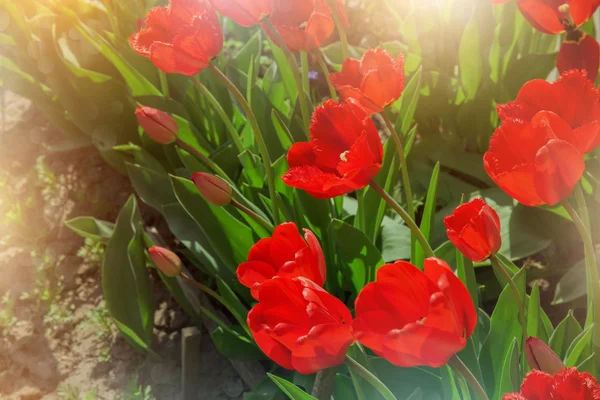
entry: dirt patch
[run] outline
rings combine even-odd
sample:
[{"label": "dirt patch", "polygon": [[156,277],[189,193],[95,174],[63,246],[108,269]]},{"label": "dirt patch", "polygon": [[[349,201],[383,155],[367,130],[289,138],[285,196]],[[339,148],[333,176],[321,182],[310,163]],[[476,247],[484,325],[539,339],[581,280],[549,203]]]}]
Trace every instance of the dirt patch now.
[{"label": "dirt patch", "polygon": [[[103,245],[83,240],[63,226],[65,221],[76,216],[89,215],[114,222],[120,209],[132,191],[129,180],[108,166],[93,147],[83,147],[59,152],[48,149],[48,144],[61,143],[64,139],[31,105],[28,101],[5,91],[0,134],[0,260],[0,399],[7,399],[176,399],[181,397],[181,328],[192,325],[187,317],[173,301],[156,276],[152,276],[157,307],[153,348],[160,360],[136,351],[118,334],[103,303],[100,278],[100,263]],[[242,382],[232,364],[217,352],[208,334],[202,334],[202,353],[196,356],[202,364],[199,378],[202,389],[196,398],[209,399],[241,398]],[[150,209],[142,208],[145,221],[152,224],[159,219]]]}]

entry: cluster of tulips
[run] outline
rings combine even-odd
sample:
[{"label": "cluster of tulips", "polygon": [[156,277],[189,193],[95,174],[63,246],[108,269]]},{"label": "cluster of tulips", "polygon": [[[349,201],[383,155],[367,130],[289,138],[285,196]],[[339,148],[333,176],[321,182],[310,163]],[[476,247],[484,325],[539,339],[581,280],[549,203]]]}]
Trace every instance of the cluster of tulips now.
[{"label": "cluster of tulips", "polygon": [[[313,232],[305,229],[303,236],[294,223],[277,221],[280,215],[274,207],[275,226],[271,237],[258,241],[236,273],[240,283],[249,288],[256,304],[247,316],[248,327],[261,350],[278,365],[307,375],[344,363],[349,346],[357,342],[399,367],[429,366],[437,368],[449,363],[472,385],[472,390],[483,398],[487,395],[455,356],[466,344],[477,324],[477,311],[468,290],[445,261],[437,258],[419,230],[411,203],[408,212],[373,181],[382,168],[383,148],[380,135],[371,117],[381,112],[397,149],[407,198],[412,199],[402,141],[383,112],[401,97],[404,87],[404,56],[394,57],[382,49],[370,49],[359,60],[347,58],[340,72],[330,74],[329,81],[340,96],[318,106],[309,121],[306,99],[300,94],[301,111],[309,132],[309,141],[296,143],[286,153],[289,169],[282,179],[284,183],[317,198],[330,199],[370,186],[402,217],[427,256],[422,267],[401,260],[378,268],[376,280],[366,285],[355,299],[354,315],[343,302],[325,290],[327,268],[321,245]],[[494,133],[483,161],[487,173],[507,194],[526,206],[563,205],[577,226],[586,245],[589,285],[600,285],[585,217],[577,213],[566,200],[571,194],[581,195],[578,184],[585,170],[584,156],[600,145],[600,94],[590,79],[596,77],[600,56],[597,41],[578,29],[595,11],[600,1],[517,1],[522,14],[535,28],[545,33],[567,33],[556,63],[562,75],[554,84],[539,79],[526,83],[514,101],[497,107],[502,124]],[[223,47],[223,35],[216,12],[246,27],[261,25],[269,37],[286,52],[298,79],[293,52],[315,50],[339,27],[349,25],[343,5],[337,0],[171,0],[168,7],[156,7],[149,12],[142,29],[130,38],[132,48],[165,72],[192,76],[209,67],[239,101],[254,131],[266,167],[267,181],[273,199],[275,191],[270,161],[250,108],[231,82],[211,62]],[[445,221],[449,240],[468,258],[477,263],[489,259],[498,274],[505,277],[518,300],[522,327],[525,331],[524,302],[502,263],[495,257],[501,246],[500,221],[495,211],[479,198],[458,207]],[[521,394],[506,394],[503,399],[600,399],[600,389],[592,375],[567,368],[541,341],[531,337],[524,346],[532,371],[523,382]],[[207,201],[217,206],[234,205],[268,228],[271,223],[234,201],[230,182],[206,173],[197,173],[191,178]],[[177,123],[167,113],[143,106],[137,110],[139,122],[149,136],[159,143],[181,142],[177,135]],[[181,260],[169,250],[153,246],[149,251],[157,267],[170,277],[181,274]],[[591,295],[590,306],[597,307],[599,299]],[[381,394],[390,399],[384,388]]]}]

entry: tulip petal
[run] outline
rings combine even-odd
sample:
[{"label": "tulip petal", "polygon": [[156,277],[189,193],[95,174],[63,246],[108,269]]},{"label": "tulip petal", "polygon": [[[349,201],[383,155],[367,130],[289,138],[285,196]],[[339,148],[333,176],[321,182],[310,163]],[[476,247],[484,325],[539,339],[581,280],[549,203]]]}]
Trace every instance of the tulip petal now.
[{"label": "tulip petal", "polygon": [[435,258],[427,258],[424,263],[424,269],[425,273],[430,280],[438,285],[453,308],[457,319],[457,324],[461,331],[463,328],[467,337],[471,336],[477,324],[477,313],[472,299],[468,290],[459,278],[454,273],[445,261]]},{"label": "tulip petal", "polygon": [[538,152],[535,163],[535,186],[538,193],[547,205],[554,205],[569,196],[580,179],[585,169],[585,165],[582,154],[572,145],[564,141],[555,139],[549,141],[547,145],[541,148]]},{"label": "tulip petal", "polygon": [[251,289],[251,293],[254,298],[258,300],[258,293],[257,286],[265,281],[274,277],[277,273],[273,267],[267,263],[260,261],[248,261],[250,262],[243,263],[239,265],[236,273],[239,281],[245,286]]},{"label": "tulip petal", "polygon": [[537,398],[541,399],[545,398],[553,391],[551,390],[552,384],[552,376],[544,372],[538,370],[534,370],[528,373],[521,386],[521,394],[527,399],[531,398],[535,399]]},{"label": "tulip petal", "polygon": [[253,338],[259,347],[265,354],[265,355],[284,368],[289,369],[294,369],[291,360],[291,351],[279,342],[275,340],[265,331],[262,323],[263,319],[262,314],[264,307],[259,304],[250,310],[247,320],[248,325],[252,333]]},{"label": "tulip petal", "polygon": [[[379,356],[383,357],[383,342],[388,332],[392,330],[401,328],[395,319],[394,315],[382,309],[359,313],[357,311],[357,317],[354,319],[352,327],[354,336],[360,343],[373,351]],[[367,285],[363,291],[369,286]],[[367,300],[363,300],[365,303]]]},{"label": "tulip petal", "polygon": [[412,323],[399,330],[394,330],[388,333],[385,338],[383,344],[383,356],[393,364],[402,367],[428,366],[436,368],[445,365],[452,356],[464,348],[466,344],[466,340],[452,333],[442,331],[438,329],[417,323]]},{"label": "tulip petal", "polygon": [[561,74],[569,70],[574,69],[586,71],[588,78],[593,81],[597,78],[600,61],[600,47],[597,41],[589,35],[582,33],[582,37],[578,41],[565,40],[562,44],[557,58],[556,65]]},{"label": "tulip petal", "polygon": [[311,374],[327,368],[341,364],[344,361],[348,347],[354,342],[350,325],[336,324],[329,325],[320,325],[313,327],[306,336],[299,338],[296,344],[292,349],[292,356],[291,361],[295,370],[303,374]]},{"label": "tulip petal", "polygon": [[292,146],[288,152],[287,156],[288,166],[293,167],[304,165],[311,165],[316,163],[316,157],[313,151],[312,143],[308,142],[299,142],[292,145]]},{"label": "tulip petal", "polygon": [[156,67],[166,73],[178,73],[189,76],[195,75],[202,69],[208,66],[208,60],[200,60],[193,57],[170,44],[166,43],[156,42],[151,46],[151,60]]},{"label": "tulip petal", "polygon": [[533,27],[543,33],[550,34],[555,34],[563,32],[565,29],[560,19],[558,7],[563,2],[532,0],[517,0],[518,7],[523,15]]}]

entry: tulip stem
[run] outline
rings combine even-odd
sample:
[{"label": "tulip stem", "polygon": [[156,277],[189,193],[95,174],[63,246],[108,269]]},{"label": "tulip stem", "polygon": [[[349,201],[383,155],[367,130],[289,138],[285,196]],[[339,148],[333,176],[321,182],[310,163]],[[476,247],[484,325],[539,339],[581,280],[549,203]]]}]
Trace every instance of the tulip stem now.
[{"label": "tulip stem", "polygon": [[[496,272],[498,274],[504,277],[505,280],[507,280],[509,286],[517,302],[519,318],[519,320],[522,330],[522,344],[521,348],[524,355],[525,349],[525,342],[527,338],[527,323],[523,300],[521,295],[511,276],[506,270],[502,264],[494,254],[490,258],[492,265]],[[521,361],[523,365],[522,371],[526,371],[526,365],[524,357]]]},{"label": "tulip stem", "polygon": [[386,400],[398,400],[395,396],[386,385],[382,382],[373,374],[371,372],[349,356],[346,356],[345,362],[347,366],[371,384],[382,396]]},{"label": "tulip stem", "polygon": [[[213,298],[223,305],[232,315],[236,316],[236,310],[231,307],[226,300],[215,291],[200,283],[193,278],[188,275],[184,272],[181,272],[179,275],[185,282],[199,289]],[[243,321],[241,322],[238,320],[247,334],[251,337],[253,337],[247,325],[242,324]]]},{"label": "tulip stem", "polygon": [[284,53],[294,76],[296,83],[300,105],[301,112],[305,130],[308,135],[310,120],[309,109],[307,100],[302,83],[302,77],[295,58],[286,43],[272,23],[269,18],[265,18],[262,20],[263,24],[263,28],[267,31]]},{"label": "tulip stem", "polygon": [[303,88],[306,93],[310,93],[309,72],[309,67],[308,54],[305,50],[300,53],[301,59],[302,78],[303,84]]},{"label": "tulip stem", "polygon": [[425,237],[415,222],[402,206],[395,201],[392,196],[388,193],[380,186],[375,182],[371,181],[370,185],[372,189],[376,191],[386,202],[389,206],[393,208],[402,218],[405,222],[421,245],[424,251],[426,257],[433,257],[434,253],[430,245]]},{"label": "tulip stem", "polygon": [[207,99],[222,120],[231,138],[234,143],[239,154],[241,154],[245,150],[241,139],[239,135],[230,118],[225,111],[218,101],[205,85],[204,86],[195,75],[192,80],[195,85],[200,91]]},{"label": "tulip stem", "polygon": [[[584,243],[586,273],[588,296],[588,313],[585,326],[588,327],[594,324],[595,328],[600,325],[600,290],[600,283],[594,246],[590,232],[587,227],[591,226],[589,220],[584,194],[578,185],[574,191],[581,215],[586,219],[581,218],[567,200],[563,201],[563,205],[569,214],[575,225]],[[599,329],[594,328],[593,341],[596,346],[600,345]]]},{"label": "tulip stem", "polygon": [[415,219],[415,213],[413,201],[413,196],[408,172],[406,156],[405,155],[404,150],[401,139],[394,126],[387,116],[383,112],[381,115],[384,120],[386,125],[395,144],[401,166],[401,171],[403,183],[407,204],[408,211],[411,218]]},{"label": "tulip stem", "polygon": [[489,400],[488,397],[483,388],[469,369],[457,355],[455,355],[449,360],[448,364],[454,371],[462,376],[480,400]]},{"label": "tulip stem", "polygon": [[163,71],[159,70],[159,76],[162,93],[163,93],[164,97],[168,98],[170,97],[169,88],[166,72],[165,74]]},{"label": "tulip stem", "polygon": [[213,161],[207,156],[203,154],[195,148],[189,144],[178,137],[176,139],[176,144],[198,159],[202,162],[216,174],[223,178],[230,184],[234,185],[234,183],[229,177],[226,172],[222,169]]},{"label": "tulip stem", "polygon": [[342,52],[344,60],[349,59],[349,45],[346,31],[342,20],[339,14],[337,5],[335,0],[326,0],[331,13],[331,15],[334,21],[340,37],[340,41],[342,45]]},{"label": "tulip stem", "polygon": [[247,207],[232,198],[231,205],[233,206],[250,217],[269,232],[269,233],[273,233],[275,227],[269,222]]},{"label": "tulip stem", "polygon": [[336,90],[332,83],[330,81],[330,73],[326,62],[322,52],[319,47],[313,51],[316,57],[319,65],[322,71],[323,75],[327,82],[329,89],[331,98],[336,101],[338,101],[338,98]]},{"label": "tulip stem", "polygon": [[230,91],[239,102],[253,130],[264,164],[267,177],[267,181],[272,208],[273,218],[277,226],[279,223],[279,216],[278,201],[275,188],[275,177],[270,156],[256,117],[247,101],[242,94],[229,78],[218,69],[214,64],[210,64],[210,69]]},{"label": "tulip stem", "polygon": [[338,367],[332,367],[320,371],[316,374],[315,381],[312,391],[311,395],[319,400],[330,400],[334,390],[335,386],[335,380],[337,373]]}]

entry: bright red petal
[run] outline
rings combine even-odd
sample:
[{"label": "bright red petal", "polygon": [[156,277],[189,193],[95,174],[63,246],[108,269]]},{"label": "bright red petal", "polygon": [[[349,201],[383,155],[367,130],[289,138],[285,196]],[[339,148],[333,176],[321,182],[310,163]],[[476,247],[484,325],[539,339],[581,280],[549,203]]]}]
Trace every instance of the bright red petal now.
[{"label": "bright red petal", "polygon": [[308,334],[298,339],[296,344],[292,349],[292,362],[294,369],[303,374],[311,374],[340,364],[344,361],[348,348],[354,341],[352,334],[350,325],[338,324],[333,324],[329,325],[319,325],[312,328]]},{"label": "bright red petal", "polygon": [[564,31],[565,29],[561,22],[558,7],[565,2],[562,0],[517,0],[518,7],[523,15],[533,27],[543,33],[550,34],[556,34]]},{"label": "bright red petal", "polygon": [[551,387],[553,378],[552,376],[544,372],[537,370],[533,370],[526,376],[521,386],[521,394],[527,399],[538,399],[540,400],[548,398],[548,395],[552,392]]},{"label": "bright red petal", "polygon": [[575,186],[579,181],[585,169],[585,165],[582,154],[572,145],[562,140],[550,140],[547,145],[541,148],[536,157],[535,166],[536,170],[535,175],[535,187],[540,197],[549,205],[554,205],[566,198],[571,194]]},{"label": "bright red petal", "polygon": [[301,166],[290,169],[282,178],[285,183],[290,186],[307,191],[312,196],[318,198],[331,198],[345,194],[358,189],[361,187],[334,174],[324,172],[318,168],[313,166]]},{"label": "bright red petal", "polygon": [[257,304],[248,314],[247,322],[253,337],[260,349],[271,359],[284,368],[289,369],[294,369],[291,360],[291,351],[279,342],[273,339],[265,330],[263,324],[263,317],[262,313],[264,308],[261,304]]},{"label": "bright red petal", "polygon": [[580,26],[591,18],[593,14],[600,4],[600,0],[571,0],[569,3],[569,11],[574,21],[576,26]]},{"label": "bright red petal", "polygon": [[275,269],[270,265],[264,262],[256,261],[248,261],[250,262],[243,263],[238,266],[237,273],[237,277],[241,284],[251,289],[252,295],[255,299],[258,299],[258,295],[257,286],[267,280],[273,278],[276,274]]},{"label": "bright red petal", "polygon": [[335,28],[335,24],[332,18],[329,14],[318,13],[314,13],[309,20],[306,29],[306,33],[311,39],[303,50],[308,51],[320,46],[327,39],[331,36]]}]

